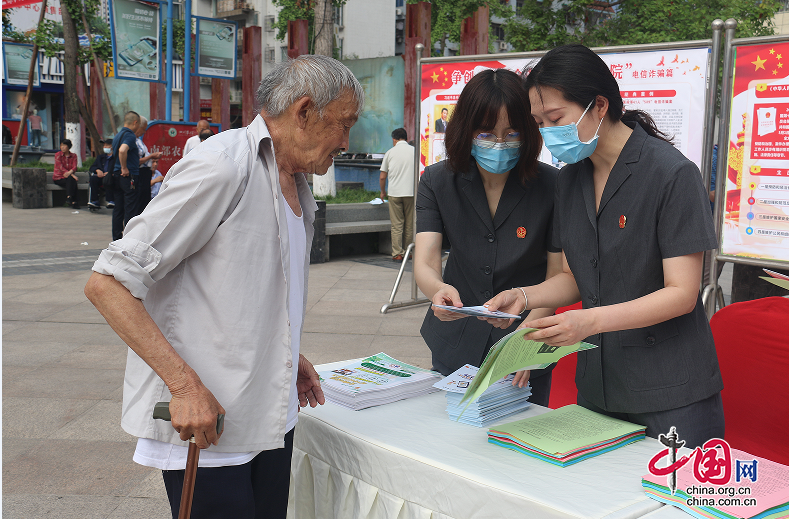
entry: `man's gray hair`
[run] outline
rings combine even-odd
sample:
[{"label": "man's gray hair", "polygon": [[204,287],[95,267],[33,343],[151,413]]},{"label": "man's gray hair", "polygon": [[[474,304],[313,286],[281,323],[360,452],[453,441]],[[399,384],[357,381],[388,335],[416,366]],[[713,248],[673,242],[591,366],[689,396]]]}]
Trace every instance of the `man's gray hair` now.
[{"label": "man's gray hair", "polygon": [[257,105],[273,117],[279,116],[291,105],[299,99],[306,96],[310,97],[318,114],[322,117],[324,108],[331,102],[339,98],[348,90],[353,94],[357,105],[356,116],[360,115],[364,105],[364,93],[360,84],[349,69],[340,62],[330,57],[319,55],[303,55],[279,64],[262,79],[256,94]]},{"label": "man's gray hair", "polygon": [[149,121],[148,120],[148,119],[143,116],[139,116],[140,121],[140,125],[147,125]]}]

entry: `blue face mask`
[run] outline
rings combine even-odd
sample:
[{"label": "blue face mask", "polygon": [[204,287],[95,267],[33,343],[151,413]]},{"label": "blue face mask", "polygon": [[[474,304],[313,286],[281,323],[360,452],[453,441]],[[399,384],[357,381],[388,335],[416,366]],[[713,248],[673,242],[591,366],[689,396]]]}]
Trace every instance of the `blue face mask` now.
[{"label": "blue face mask", "polygon": [[592,155],[596,148],[599,130],[602,120],[602,118],[593,138],[585,143],[581,141],[578,135],[578,125],[594,102],[594,99],[586,108],[578,122],[560,126],[539,128],[545,145],[554,157],[563,162],[569,164],[574,164]]},{"label": "blue face mask", "polygon": [[498,143],[491,147],[482,147],[475,143],[472,146],[471,154],[476,160],[479,166],[489,172],[496,174],[502,174],[511,170],[518,162],[520,155],[520,147],[511,148],[502,143]]}]

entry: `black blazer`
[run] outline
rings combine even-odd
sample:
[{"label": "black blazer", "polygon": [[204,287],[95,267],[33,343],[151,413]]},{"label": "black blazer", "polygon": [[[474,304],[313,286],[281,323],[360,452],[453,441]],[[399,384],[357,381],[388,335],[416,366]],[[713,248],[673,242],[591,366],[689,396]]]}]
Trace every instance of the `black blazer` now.
[{"label": "black blazer", "polygon": [[[564,167],[558,177],[555,206],[554,245],[563,249],[579,289],[584,308],[615,304],[633,300],[665,287],[662,260],[716,248],[717,243],[707,197],[698,168],[669,143],[649,136],[637,124],[612,170],[605,186],[598,212],[595,208],[592,164],[589,159]],[[711,331],[699,296],[692,312],[646,328],[605,333],[586,338],[601,347],[578,353],[576,381],[579,392],[588,401],[607,411],[629,413],[657,412],[682,407],[714,395],[723,388]]]},{"label": "black blazer", "polygon": [[[551,245],[554,193],[557,170],[539,162],[537,176],[522,185],[516,175],[510,173],[498,205],[495,218],[491,218],[482,180],[475,163],[472,159],[464,172],[453,173],[444,161],[426,168],[419,185],[416,203],[417,232],[438,232],[443,234],[452,246],[443,277],[444,281],[456,288],[465,306],[480,305],[499,292],[515,287],[537,284],[545,280],[547,264],[547,251],[560,252]],[[439,321],[429,308],[420,332],[432,352],[433,366],[446,375],[467,363],[479,366],[490,347],[502,337],[517,327],[518,321],[505,331],[473,317],[450,322]]]}]

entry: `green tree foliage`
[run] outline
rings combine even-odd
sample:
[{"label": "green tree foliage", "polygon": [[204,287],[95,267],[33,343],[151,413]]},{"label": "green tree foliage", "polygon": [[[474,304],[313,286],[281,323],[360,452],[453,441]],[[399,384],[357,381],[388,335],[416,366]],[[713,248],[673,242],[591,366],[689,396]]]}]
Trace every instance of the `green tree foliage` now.
[{"label": "green tree foliage", "polygon": [[[93,38],[93,48],[99,58],[106,60],[111,59],[110,27],[99,15],[99,0],[61,0],[61,8],[68,9],[76,25],[77,33],[83,34],[82,16],[83,10]],[[10,22],[9,16],[11,9],[3,9],[3,38],[8,40],[31,44],[35,42],[47,57],[54,57],[60,52],[64,51],[63,39],[64,35],[62,23],[47,19],[44,20],[35,33],[27,34],[18,31]],[[92,56],[88,47],[79,46],[78,53],[78,65],[84,65],[92,60]]]},{"label": "green tree foliage", "polygon": [[[310,51],[312,53],[314,44],[313,40],[314,30],[314,0],[272,0],[275,7],[281,8],[275,21],[274,26],[277,30],[277,39],[283,42],[287,33],[289,21],[304,20],[308,20],[308,38],[310,46]],[[344,6],[348,0],[332,0],[332,6],[336,8]],[[337,54],[337,42],[335,42],[335,54]]]},{"label": "green tree foliage", "polygon": [[[489,7],[491,17],[497,16],[503,18],[510,18],[513,14],[512,10],[500,0],[430,0],[431,8],[431,46],[433,55],[442,56],[447,42],[459,43],[462,23],[464,19],[470,16],[481,7]],[[418,4],[420,0],[406,0],[410,4]],[[435,43],[440,42],[440,49],[435,49]]]},{"label": "green tree foliage", "polygon": [[562,44],[576,42],[591,46],[623,45],[706,39],[711,37],[711,22],[717,18],[724,19],[733,18],[738,21],[736,37],[760,36],[773,34],[774,28],[772,20],[782,3],[778,0],[650,0],[620,0],[612,1],[590,0],[526,0],[516,16],[511,16],[504,25],[507,41],[513,45],[516,51],[545,50]]}]

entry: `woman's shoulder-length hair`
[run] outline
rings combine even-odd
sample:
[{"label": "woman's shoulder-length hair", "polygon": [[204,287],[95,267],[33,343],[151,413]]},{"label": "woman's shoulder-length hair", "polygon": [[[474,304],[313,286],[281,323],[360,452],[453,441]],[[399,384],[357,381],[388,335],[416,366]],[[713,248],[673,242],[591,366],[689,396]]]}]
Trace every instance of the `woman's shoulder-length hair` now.
[{"label": "woman's shoulder-length hair", "polygon": [[528,92],[524,87],[519,75],[506,69],[489,69],[476,74],[468,83],[461,93],[451,118],[447,125],[445,137],[448,164],[451,170],[457,173],[465,171],[471,158],[472,142],[478,132],[492,130],[496,125],[499,113],[502,107],[506,109],[512,130],[521,133],[520,159],[512,171],[523,183],[537,175],[537,161],[542,145],[542,139],[537,126],[531,114]]}]

